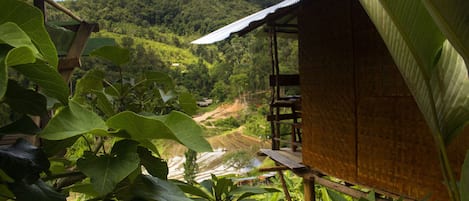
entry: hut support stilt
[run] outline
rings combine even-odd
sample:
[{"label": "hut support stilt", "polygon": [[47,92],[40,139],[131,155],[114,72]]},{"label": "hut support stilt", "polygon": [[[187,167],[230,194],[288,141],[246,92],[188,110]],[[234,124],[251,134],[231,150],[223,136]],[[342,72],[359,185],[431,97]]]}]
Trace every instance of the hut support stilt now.
[{"label": "hut support stilt", "polygon": [[304,177],[306,178],[303,178],[304,196],[304,200],[307,201],[316,201],[315,188],[314,176],[313,178]]},{"label": "hut support stilt", "polygon": [[284,176],[282,170],[278,170],[279,177],[281,181],[283,190],[285,195],[285,197],[287,201],[291,201],[292,200],[290,195],[288,189]]}]

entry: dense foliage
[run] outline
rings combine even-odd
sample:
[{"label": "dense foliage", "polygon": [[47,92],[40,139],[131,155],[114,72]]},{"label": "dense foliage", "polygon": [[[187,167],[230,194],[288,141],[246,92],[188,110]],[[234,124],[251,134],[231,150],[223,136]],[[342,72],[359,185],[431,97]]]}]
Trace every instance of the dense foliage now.
[{"label": "dense foliage", "polygon": [[[176,141],[195,151],[210,151],[211,147],[202,136],[202,128],[196,124],[188,114],[195,113],[195,101],[190,94],[176,90],[174,82],[167,74],[159,72],[148,72],[136,82],[125,80],[121,73],[118,82],[106,81],[103,71],[91,70],[76,82],[73,96],[69,97],[69,88],[57,70],[58,60],[56,48],[46,31],[41,12],[30,5],[18,0],[5,0],[0,3],[1,14],[0,29],[0,102],[22,116],[11,119],[12,123],[0,126],[0,137],[11,134],[24,134],[42,138],[42,142],[39,147],[21,138],[9,147],[0,147],[0,200],[15,200],[64,201],[70,192],[78,192],[96,200],[188,200],[182,191],[175,185],[167,181],[168,168],[166,163],[158,157],[158,150],[151,141],[157,139],[167,139]],[[92,56],[107,60],[120,72],[121,66],[129,61],[129,51],[115,46],[104,46],[91,52]],[[48,111],[54,112],[49,121],[43,121],[43,127],[37,127],[39,115],[42,119],[48,119]],[[31,89],[28,83],[34,83],[41,91]],[[20,83],[18,74],[22,76],[26,84]],[[154,92],[141,94],[142,88]],[[142,166],[148,174],[143,174]]]},{"label": "dense foliage", "polygon": [[[222,1],[216,0],[151,0],[141,1],[137,0],[123,1],[103,0],[105,1],[78,0],[61,2],[86,20],[100,23],[101,32],[96,35],[115,38],[120,45],[132,50],[131,61],[122,69],[133,75],[146,70],[156,70],[168,73],[175,79],[178,85],[182,86],[198,98],[210,97],[220,101],[237,97],[246,93],[264,90],[268,89],[268,76],[271,70],[269,43],[267,36],[257,36],[261,31],[239,38],[235,38],[212,45],[191,45],[190,41],[261,9],[280,1],[278,0],[269,0],[265,1],[253,0]],[[295,39],[280,39],[279,45],[283,47],[280,52],[281,67],[284,72],[291,73],[297,69],[297,45]],[[53,21],[70,19],[50,9],[49,21]],[[84,68],[104,66],[100,61],[89,59],[84,61]]]}]

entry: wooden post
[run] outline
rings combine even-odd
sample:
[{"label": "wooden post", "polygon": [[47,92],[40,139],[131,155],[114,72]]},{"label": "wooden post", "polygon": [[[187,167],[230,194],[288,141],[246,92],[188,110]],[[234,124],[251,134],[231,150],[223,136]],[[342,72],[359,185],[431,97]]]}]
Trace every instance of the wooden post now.
[{"label": "wooden post", "polygon": [[285,179],[282,171],[280,170],[276,171],[278,172],[280,180],[281,180],[282,186],[285,196],[285,197],[287,201],[291,201],[292,200],[288,190],[288,187],[287,187]]},{"label": "wooden post", "polygon": [[303,178],[304,194],[304,200],[307,201],[315,201],[316,196],[315,193],[315,182],[314,177],[305,177]]}]

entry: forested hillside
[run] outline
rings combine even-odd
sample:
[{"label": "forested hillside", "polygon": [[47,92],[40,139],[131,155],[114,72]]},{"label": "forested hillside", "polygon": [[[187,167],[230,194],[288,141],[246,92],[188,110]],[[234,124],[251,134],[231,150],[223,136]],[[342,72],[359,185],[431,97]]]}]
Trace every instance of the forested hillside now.
[{"label": "forested hillside", "polygon": [[[61,3],[84,19],[91,22],[99,22],[101,31],[94,36],[115,38],[121,46],[131,49],[132,55],[132,60],[125,68],[124,77],[135,77],[141,72],[149,70],[155,70],[167,72],[182,86],[181,90],[187,90],[199,97],[210,97],[220,101],[250,92],[268,89],[267,79],[270,72],[269,42],[266,36],[256,36],[263,30],[258,30],[243,37],[230,39],[211,45],[191,45],[191,41],[234,21],[276,3],[281,0],[99,0],[66,0]],[[296,69],[297,48],[294,40],[284,39],[280,41],[282,63],[280,67],[290,72]],[[84,68],[105,68],[97,60],[86,60]],[[65,16],[59,15],[49,8],[49,20],[68,20]],[[112,79],[113,73],[109,73]]]}]

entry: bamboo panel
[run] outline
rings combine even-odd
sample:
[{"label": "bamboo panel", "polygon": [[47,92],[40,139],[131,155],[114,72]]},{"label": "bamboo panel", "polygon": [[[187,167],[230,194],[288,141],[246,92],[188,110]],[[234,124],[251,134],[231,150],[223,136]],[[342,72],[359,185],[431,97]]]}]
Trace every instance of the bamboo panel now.
[{"label": "bamboo panel", "polygon": [[400,97],[396,98],[390,97],[382,98],[364,98],[360,104],[359,108],[358,129],[358,182],[366,184],[373,187],[420,199],[431,193],[439,192],[441,180],[436,150],[433,144],[433,139],[419,111],[411,97]]},{"label": "bamboo panel", "polygon": [[[307,165],[328,174],[353,182],[356,176],[355,121],[353,64],[353,55],[350,20],[348,17],[350,13],[350,3],[342,1],[319,0],[312,3],[303,3],[308,12],[302,12],[298,18],[300,24],[308,24],[299,28],[300,36],[307,36],[299,38],[300,65],[302,104],[303,140],[302,144],[303,162]],[[331,13],[329,7],[339,11]],[[325,7],[319,7],[313,5],[328,5]]]},{"label": "bamboo panel", "polygon": [[[420,199],[432,192],[432,200],[448,200],[442,177],[436,148],[431,134],[407,87],[379,35],[357,1],[318,0],[313,3],[305,0],[299,18],[300,77],[301,81],[303,136],[303,163],[308,166],[343,180],[368,186],[380,190]],[[469,147],[469,127],[449,147],[450,159],[456,173],[460,175],[460,168]]]}]

